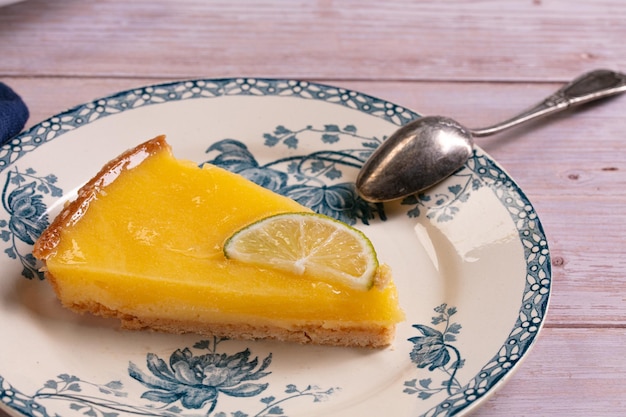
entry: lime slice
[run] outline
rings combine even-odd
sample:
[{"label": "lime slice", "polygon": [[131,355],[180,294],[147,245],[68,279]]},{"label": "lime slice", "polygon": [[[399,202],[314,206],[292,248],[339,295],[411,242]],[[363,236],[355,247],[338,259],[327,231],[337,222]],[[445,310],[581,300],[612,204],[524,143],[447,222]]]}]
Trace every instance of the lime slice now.
[{"label": "lime slice", "polygon": [[338,282],[354,289],[367,290],[373,286],[378,266],[378,260],[372,243],[362,232],[346,224],[326,216],[314,213],[286,213],[267,217],[247,226],[233,234],[225,243],[224,252],[227,258],[260,266],[285,271],[326,282]]}]

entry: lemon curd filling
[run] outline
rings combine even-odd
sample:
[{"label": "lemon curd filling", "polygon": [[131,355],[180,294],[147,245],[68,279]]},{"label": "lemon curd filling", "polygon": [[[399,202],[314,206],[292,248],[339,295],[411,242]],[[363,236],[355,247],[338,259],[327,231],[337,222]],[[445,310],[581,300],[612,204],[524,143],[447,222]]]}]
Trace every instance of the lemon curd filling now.
[{"label": "lemon curd filling", "polygon": [[176,159],[162,138],[161,146],[128,159],[94,183],[88,195],[83,195],[81,208],[68,208],[60,217],[46,244],[38,242],[34,255],[45,260],[46,268],[61,301],[68,307],[98,305],[101,315],[110,310],[122,315],[168,320],[196,322],[243,323],[286,327],[314,321],[329,325],[393,325],[402,319],[393,282],[364,291],[227,259],[223,252],[223,243],[241,227],[277,213],[310,211],[294,201],[262,188],[238,175],[212,165],[197,166],[191,162]]}]

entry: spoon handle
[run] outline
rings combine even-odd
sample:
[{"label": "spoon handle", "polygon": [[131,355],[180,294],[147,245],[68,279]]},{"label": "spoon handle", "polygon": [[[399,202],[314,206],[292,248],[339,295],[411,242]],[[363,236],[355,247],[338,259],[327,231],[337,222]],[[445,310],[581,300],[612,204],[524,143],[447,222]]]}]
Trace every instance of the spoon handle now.
[{"label": "spoon handle", "polygon": [[621,93],[626,91],[626,74],[603,69],[599,69],[584,74],[563,87],[535,106],[514,117],[503,122],[486,128],[471,130],[473,136],[478,137],[487,136],[531,120],[544,116],[559,112],[570,107]]}]

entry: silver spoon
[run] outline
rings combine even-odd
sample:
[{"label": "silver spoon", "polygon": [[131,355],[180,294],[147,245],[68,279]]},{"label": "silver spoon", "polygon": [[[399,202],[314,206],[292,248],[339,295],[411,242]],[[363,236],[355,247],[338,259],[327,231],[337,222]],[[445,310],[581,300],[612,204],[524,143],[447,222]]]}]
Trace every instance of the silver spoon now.
[{"label": "silver spoon", "polygon": [[473,152],[473,137],[487,136],[537,118],[559,112],[570,107],[620,93],[626,91],[626,74],[600,69],[582,75],[559,90],[534,107],[504,122],[482,129],[469,129],[449,118],[437,116],[422,117],[412,121],[400,128],[381,144],[366,162],[359,172],[356,182],[358,192],[366,201],[381,202],[399,199],[424,190],[438,183],[451,175],[464,165]]}]

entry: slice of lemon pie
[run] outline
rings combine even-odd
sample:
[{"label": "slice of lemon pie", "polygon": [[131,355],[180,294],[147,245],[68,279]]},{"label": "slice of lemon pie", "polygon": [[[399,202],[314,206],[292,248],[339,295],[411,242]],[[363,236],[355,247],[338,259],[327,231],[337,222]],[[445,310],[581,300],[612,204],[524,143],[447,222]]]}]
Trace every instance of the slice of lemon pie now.
[{"label": "slice of lemon pie", "polygon": [[62,304],[72,310],[119,318],[125,329],[149,329],[178,333],[191,332],[242,339],[270,338],[287,341],[346,346],[383,347],[392,341],[396,324],[404,318],[398,305],[397,292],[388,268],[378,263],[371,244],[363,234],[344,224],[312,213],[294,201],[265,189],[238,175],[209,164],[199,167],[192,162],[176,159],[164,137],[160,136],[124,153],[104,166],[98,174],[79,190],[77,198],[64,208],[35,244],[33,255],[44,261],[46,274]]}]

